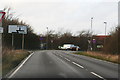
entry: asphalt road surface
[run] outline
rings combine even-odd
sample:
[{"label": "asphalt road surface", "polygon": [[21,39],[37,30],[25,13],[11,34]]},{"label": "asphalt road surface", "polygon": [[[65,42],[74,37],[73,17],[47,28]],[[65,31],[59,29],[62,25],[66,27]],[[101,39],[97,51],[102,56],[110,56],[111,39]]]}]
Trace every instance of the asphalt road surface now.
[{"label": "asphalt road surface", "polygon": [[96,59],[80,55],[72,54],[73,51],[69,51],[53,50],[45,50],[43,51],[35,51],[33,55],[26,61],[24,65],[23,65],[13,73],[10,76],[10,78],[79,78],[100,79],[107,80],[109,78],[118,78],[118,64],[111,63],[109,62]]}]

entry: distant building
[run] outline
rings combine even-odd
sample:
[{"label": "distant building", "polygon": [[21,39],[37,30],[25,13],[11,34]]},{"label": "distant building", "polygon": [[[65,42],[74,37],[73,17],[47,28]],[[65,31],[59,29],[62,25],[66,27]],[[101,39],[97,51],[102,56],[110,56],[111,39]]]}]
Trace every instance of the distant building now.
[{"label": "distant building", "polygon": [[97,51],[101,51],[104,46],[106,39],[107,39],[112,36],[108,35],[93,35],[92,38],[92,46],[93,50]]}]

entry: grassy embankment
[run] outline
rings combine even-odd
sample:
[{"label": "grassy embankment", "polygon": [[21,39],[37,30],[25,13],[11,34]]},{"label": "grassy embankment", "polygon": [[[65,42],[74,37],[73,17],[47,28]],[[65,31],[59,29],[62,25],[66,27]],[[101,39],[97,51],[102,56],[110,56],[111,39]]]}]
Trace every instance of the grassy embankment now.
[{"label": "grassy embankment", "polygon": [[120,65],[119,55],[120,57],[120,55],[116,54],[115,55],[113,54],[107,54],[100,52],[77,52],[73,54],[83,55],[95,58],[107,61],[115,63],[119,63]]},{"label": "grassy embankment", "polygon": [[30,54],[28,51],[22,50],[16,50],[12,51],[8,50],[6,51],[4,51],[4,53],[2,57],[2,75],[4,76],[14,68],[25,58]]}]

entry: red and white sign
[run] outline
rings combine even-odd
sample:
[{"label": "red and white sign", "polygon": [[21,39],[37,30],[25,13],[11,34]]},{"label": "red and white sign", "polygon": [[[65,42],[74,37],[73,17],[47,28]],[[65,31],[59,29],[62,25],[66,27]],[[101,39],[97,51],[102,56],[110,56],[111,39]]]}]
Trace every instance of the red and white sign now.
[{"label": "red and white sign", "polygon": [[3,17],[4,19],[5,12],[0,12],[0,23],[2,20]]}]

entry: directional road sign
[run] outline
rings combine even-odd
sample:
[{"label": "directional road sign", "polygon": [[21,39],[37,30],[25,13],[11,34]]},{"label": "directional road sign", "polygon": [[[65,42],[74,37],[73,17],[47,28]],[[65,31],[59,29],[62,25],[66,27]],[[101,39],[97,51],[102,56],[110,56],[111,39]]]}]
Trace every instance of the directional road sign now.
[{"label": "directional road sign", "polygon": [[22,25],[9,25],[8,32],[9,33],[16,33],[23,34],[27,34],[27,27]]}]

